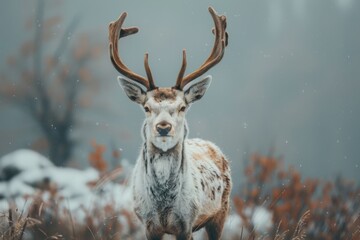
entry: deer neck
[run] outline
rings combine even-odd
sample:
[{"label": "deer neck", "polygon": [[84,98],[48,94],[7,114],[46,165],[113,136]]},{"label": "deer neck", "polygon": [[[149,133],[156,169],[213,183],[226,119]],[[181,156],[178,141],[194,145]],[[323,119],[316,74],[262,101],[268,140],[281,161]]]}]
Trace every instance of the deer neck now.
[{"label": "deer neck", "polygon": [[142,155],[146,176],[148,183],[156,185],[166,185],[178,183],[182,175],[186,169],[186,159],[184,154],[185,150],[184,142],[187,136],[187,126],[185,122],[184,127],[184,131],[183,135],[175,146],[165,151],[158,148],[148,139],[145,133],[147,131],[143,131],[144,142],[142,151]]}]

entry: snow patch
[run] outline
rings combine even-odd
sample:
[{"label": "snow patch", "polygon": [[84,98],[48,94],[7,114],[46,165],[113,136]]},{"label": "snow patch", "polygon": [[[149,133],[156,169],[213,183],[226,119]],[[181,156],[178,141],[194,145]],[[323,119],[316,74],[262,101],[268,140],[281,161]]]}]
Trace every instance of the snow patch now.
[{"label": "snow patch", "polygon": [[272,214],[269,210],[262,206],[258,206],[254,208],[254,211],[251,218],[251,221],[254,227],[255,231],[256,231],[259,233],[264,234],[268,232],[272,227],[273,225],[272,218]]},{"label": "snow patch", "polygon": [[21,172],[26,170],[35,169],[43,169],[54,165],[46,158],[40,154],[32,150],[26,149],[20,149],[3,156],[0,160],[0,180],[9,180]]}]

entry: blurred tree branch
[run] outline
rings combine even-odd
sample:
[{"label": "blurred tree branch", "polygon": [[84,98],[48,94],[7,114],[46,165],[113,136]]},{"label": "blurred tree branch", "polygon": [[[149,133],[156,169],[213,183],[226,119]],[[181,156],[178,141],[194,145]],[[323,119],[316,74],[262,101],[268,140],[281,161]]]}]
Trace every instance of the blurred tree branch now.
[{"label": "blurred tree branch", "polygon": [[28,112],[40,128],[46,140],[48,150],[50,159],[57,165],[64,165],[70,158],[75,144],[71,136],[71,132],[75,125],[76,108],[87,106],[89,98],[80,94],[83,86],[88,86],[87,90],[95,89],[93,75],[87,66],[91,60],[99,56],[100,52],[100,48],[89,42],[89,38],[83,35],[73,47],[69,47],[70,37],[75,29],[79,21],[78,17],[73,19],[64,32],[54,52],[50,55],[46,55],[46,43],[52,36],[51,31],[55,26],[59,24],[60,18],[56,17],[45,19],[45,0],[38,0],[35,18],[35,27],[33,40],[25,42],[20,49],[20,53],[14,56],[8,57],[8,63],[7,74],[1,74],[0,96],[8,102],[16,105]]}]

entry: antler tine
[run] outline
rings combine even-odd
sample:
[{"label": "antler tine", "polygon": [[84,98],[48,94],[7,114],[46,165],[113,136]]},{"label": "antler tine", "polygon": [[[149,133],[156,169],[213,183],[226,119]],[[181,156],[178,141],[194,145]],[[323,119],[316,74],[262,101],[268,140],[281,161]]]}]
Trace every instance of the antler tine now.
[{"label": "antler tine", "polygon": [[[209,11],[213,19],[215,27],[213,30],[215,37],[214,45],[212,51],[209,56],[206,60],[198,69],[184,77],[183,76],[185,71],[186,65],[186,59],[184,60],[186,56],[185,51],[183,54],[183,64],[180,71],[175,87],[181,91],[184,87],[184,86],[198,77],[202,75],[215,65],[220,62],[224,54],[225,47],[227,46],[228,39],[228,35],[226,31],[226,17],[222,15],[221,16],[217,15],[216,11],[211,7],[209,7]],[[179,77],[183,78],[179,81]]]},{"label": "antler tine", "polygon": [[148,59],[148,53],[146,53],[145,56],[144,61],[144,65],[146,72],[148,80],[149,85],[149,89],[155,89],[156,87],[154,83],[154,82],[151,71],[149,66]]},{"label": "antler tine", "polygon": [[184,48],[183,53],[183,59],[181,68],[179,73],[178,76],[176,83],[174,87],[176,89],[180,89],[181,83],[183,79],[187,64],[186,57],[186,51]]},{"label": "antler tine", "polygon": [[121,28],[120,33],[119,39],[136,33],[140,30],[136,27],[131,27],[129,28]]},{"label": "antler tine", "polygon": [[221,18],[221,17],[217,15],[216,11],[211,7],[209,7],[209,11],[213,19],[215,27],[212,32],[213,32],[215,36],[215,40],[213,48],[211,53],[207,59],[201,66],[200,68],[206,64],[218,54],[219,50],[219,46],[220,42],[223,38],[223,34],[225,31],[225,29],[223,29]]},{"label": "antler tine", "polygon": [[127,15],[125,11],[115,22],[111,22],[109,26],[109,44],[110,58],[114,66],[117,70],[119,72],[123,75],[139,83],[147,88],[147,90],[151,90],[155,88],[155,87],[148,62],[148,54],[145,54],[145,58],[144,63],[146,72],[148,79],[145,78],[137,74],[131,70],[124,64],[119,56],[118,43],[118,39],[134,34],[138,32],[138,28],[134,27],[126,28],[121,28],[124,22]]}]

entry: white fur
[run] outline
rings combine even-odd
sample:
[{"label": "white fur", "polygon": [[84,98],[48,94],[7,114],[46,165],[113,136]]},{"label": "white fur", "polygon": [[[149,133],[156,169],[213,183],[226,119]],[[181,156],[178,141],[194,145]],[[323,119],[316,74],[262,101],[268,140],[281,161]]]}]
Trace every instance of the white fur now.
[{"label": "white fur", "polygon": [[[192,202],[198,207],[198,212],[192,222],[197,222],[199,215],[207,215],[211,216],[220,210],[222,202],[222,194],[224,190],[224,182],[220,179],[216,179],[212,182],[207,179],[212,170],[221,175],[221,171],[217,167],[213,161],[206,153],[206,149],[202,146],[209,145],[216,149],[218,156],[223,156],[219,148],[210,142],[199,139],[185,139],[186,170],[179,180],[182,184],[183,189],[179,190],[179,198],[174,204],[174,214],[185,215],[183,216],[189,215],[189,207]],[[146,188],[155,185],[153,177],[148,177],[145,173],[145,167],[141,154],[135,166],[133,174],[133,187],[135,199],[135,208],[138,208],[137,213],[143,217],[148,215],[157,218],[159,217],[157,213],[152,200],[146,190]],[[169,178],[171,166],[175,160],[173,159],[163,159],[160,161],[155,163],[154,166],[156,175],[163,176],[165,180]],[[218,189],[219,185],[221,190],[220,193],[216,191],[215,198],[213,201],[210,197],[212,188]],[[203,165],[210,170],[207,174],[200,174],[199,165]],[[203,155],[205,157],[201,160],[194,160],[192,156],[194,153]],[[205,187],[205,191],[202,190],[201,179],[209,185]],[[197,184],[198,189],[194,188]],[[158,219],[156,223],[160,224]]]}]

